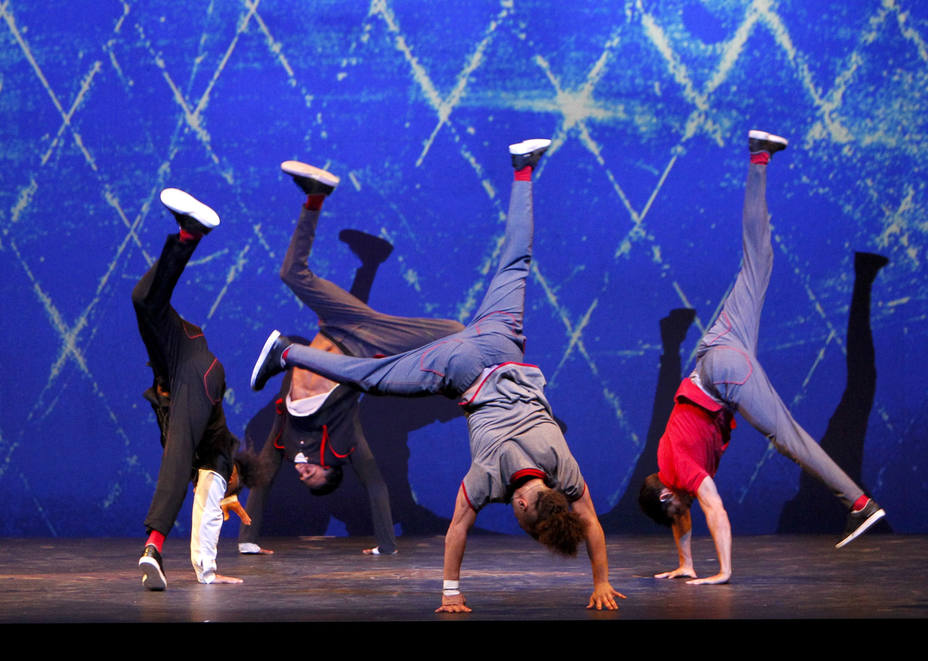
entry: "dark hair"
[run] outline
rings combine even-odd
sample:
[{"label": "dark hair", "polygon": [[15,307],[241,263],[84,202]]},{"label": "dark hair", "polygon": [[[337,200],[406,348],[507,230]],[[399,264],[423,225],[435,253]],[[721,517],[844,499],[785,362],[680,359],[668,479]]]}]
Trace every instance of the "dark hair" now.
[{"label": "dark hair", "polygon": [[554,553],[567,556],[576,556],[578,543],[584,539],[584,526],[581,518],[577,513],[570,511],[568,501],[562,492],[552,489],[540,490],[535,503],[536,518],[529,526],[529,534],[547,547]]},{"label": "dark hair", "polygon": [[336,490],[341,484],[343,477],[343,472],[340,465],[326,467],[326,481],[321,487],[310,487],[310,492],[316,496],[324,496]]},{"label": "dark hair", "polygon": [[[234,465],[239,475],[239,483],[233,491],[227,495],[234,495],[241,491],[242,487],[257,488],[266,486],[271,482],[274,472],[274,467],[270,464],[261,460],[260,456],[253,451],[249,446],[237,452],[234,461]],[[230,475],[230,484],[232,479]]]},{"label": "dark hair", "polygon": [[641,510],[649,517],[657,523],[671,528],[673,521],[667,511],[669,501],[661,501],[661,493],[666,487],[660,480],[657,473],[653,473],[647,477],[641,487],[638,500]]}]

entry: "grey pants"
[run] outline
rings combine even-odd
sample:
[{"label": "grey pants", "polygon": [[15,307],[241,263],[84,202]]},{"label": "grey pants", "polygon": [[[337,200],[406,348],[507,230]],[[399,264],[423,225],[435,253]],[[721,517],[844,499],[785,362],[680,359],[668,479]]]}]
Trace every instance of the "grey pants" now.
[{"label": "grey pants", "polygon": [[[509,211],[499,267],[478,310],[470,324],[458,332],[410,351],[377,359],[337,355],[294,344],[285,353],[285,364],[306,368],[332,380],[348,384],[371,394],[410,396],[437,394],[455,397],[464,392],[477,378],[484,368],[503,363],[521,361],[524,354],[522,327],[526,281],[530,267],[533,232],[532,185],[530,181],[514,181],[512,189]],[[394,321],[403,318],[385,317],[383,321],[384,331]]]},{"label": "grey pants", "polygon": [[340,347],[345,354],[352,356],[371,357],[379,355],[391,355],[412,349],[433,340],[462,330],[464,326],[455,320],[399,317],[380,313],[337,285],[314,274],[308,267],[308,259],[314,240],[320,211],[303,207],[302,211],[282,265],[280,274],[282,279],[298,298],[319,317],[319,330]]},{"label": "grey pants", "polygon": [[772,269],[773,255],[766,199],[766,165],[751,164],[748,173],[743,214],[743,261],[737,280],[718,317],[699,343],[695,370],[704,386],[731,408],[737,411],[755,428],[767,437],[781,453],[797,463],[807,472],[827,485],[848,508],[864,493],[794,419],[776,392],[756,357],[760,317]]}]

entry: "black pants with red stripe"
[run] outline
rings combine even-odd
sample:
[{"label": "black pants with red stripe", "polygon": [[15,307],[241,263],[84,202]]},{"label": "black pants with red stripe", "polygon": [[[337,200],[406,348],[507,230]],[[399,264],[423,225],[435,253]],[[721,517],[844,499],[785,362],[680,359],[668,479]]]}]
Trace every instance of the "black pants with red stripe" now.
[{"label": "black pants with red stripe", "polygon": [[181,241],[178,235],[169,235],[159,258],[133,289],[132,298],[142,339],[146,347],[157,386],[169,393],[167,398],[159,396],[154,389],[146,395],[155,408],[161,430],[163,453],[156,489],[145,522],[146,528],[168,535],[186,497],[187,486],[199,467],[213,469],[228,480],[231,474],[234,454],[238,441],[228,430],[221,402],[225,387],[224,367],[210,351],[201,329],[183,319],[170,304],[172,293],[198,242],[194,240]]}]

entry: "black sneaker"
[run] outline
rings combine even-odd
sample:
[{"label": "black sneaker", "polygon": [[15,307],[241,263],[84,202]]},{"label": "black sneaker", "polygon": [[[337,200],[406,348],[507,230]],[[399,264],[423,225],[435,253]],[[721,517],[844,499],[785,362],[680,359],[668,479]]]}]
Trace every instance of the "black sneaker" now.
[{"label": "black sneaker", "polygon": [[174,188],[166,188],[160,192],[160,199],[162,203],[174,216],[179,226],[192,234],[203,235],[208,233],[221,223],[217,213],[211,208],[184,191]]},{"label": "black sneaker", "polygon": [[276,330],[269,335],[255,364],[251,379],[251,388],[256,391],[260,391],[271,377],[284,371],[281,358],[283,352],[291,343],[289,339]]},{"label": "black sneaker", "polygon": [[862,534],[885,516],[885,512],[873,499],[868,499],[867,503],[864,508],[857,512],[851,511],[848,515],[847,522],[844,534],[841,539],[835,546],[835,548],[841,548],[855,539]]},{"label": "black sneaker", "polygon": [[779,151],[785,150],[788,144],[788,139],[762,131],[752,129],[749,133],[749,152],[753,154],[761,152],[767,152],[770,156]]},{"label": "black sneaker", "polygon": [[363,264],[382,264],[393,251],[393,245],[385,239],[353,229],[344,229],[339,234],[338,238],[347,245],[352,252],[360,259]]},{"label": "black sneaker", "polygon": [[166,589],[167,583],[163,567],[162,557],[154,545],[146,545],[142,555],[139,560],[138,565],[142,574],[142,585],[149,590],[156,591],[162,591]]},{"label": "black sneaker", "polygon": [[526,167],[535,167],[542,156],[551,144],[551,140],[545,139],[533,139],[510,145],[509,150],[512,160],[512,165],[516,170],[520,170]]},{"label": "black sneaker", "polygon": [[328,195],[336,188],[340,181],[339,177],[322,169],[297,161],[286,161],[281,164],[281,170],[292,177],[297,186],[307,195]]}]

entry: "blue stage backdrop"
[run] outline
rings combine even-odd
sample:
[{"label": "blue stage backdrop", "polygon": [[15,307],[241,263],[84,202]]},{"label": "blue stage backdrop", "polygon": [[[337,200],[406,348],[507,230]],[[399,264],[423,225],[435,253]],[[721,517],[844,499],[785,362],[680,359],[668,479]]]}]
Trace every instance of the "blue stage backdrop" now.
[{"label": "blue stage backdrop", "polygon": [[[787,135],[791,147],[773,159],[767,188],[777,256],[761,330],[760,359],[795,416],[817,440],[823,438],[846,389],[853,394],[848,432],[833,433],[830,449],[886,508],[894,531],[927,533],[928,281],[928,4],[911,0],[575,0],[381,0],[51,1],[1,0],[0,5],[0,293],[4,305],[0,323],[0,534],[7,536],[140,535],[161,458],[155,417],[140,393],[152,383],[129,294],[176,226],[157,199],[164,186],[185,188],[218,210],[223,224],[202,242],[173,299],[178,311],[203,327],[227,374],[226,413],[237,435],[274,394],[249,390],[249,369],[272,328],[312,337],[316,321],[280,281],[277,273],[303,197],[278,168],[282,160],[298,158],[338,173],[343,183],[327,202],[311,264],[316,271],[347,288],[359,263],[337,234],[349,227],[386,238],[396,247],[372,284],[371,305],[391,314],[469,318],[486,287],[500,241],[512,174],[506,145],[525,138],[550,137],[554,142],[535,178],[536,245],[527,303],[528,360],[544,368],[551,401],[610,533],[658,529],[622,504],[656,465],[653,425],[680,376],[692,369],[695,345],[732,283],[740,262],[740,217],[749,128]],[[420,409],[389,399],[365,406],[367,431],[391,489],[399,532],[441,532],[469,462],[464,421],[452,406]],[[737,535],[792,530],[788,508],[803,497],[798,469],[741,419],[717,479]],[[324,499],[276,486],[266,533],[370,534],[365,500],[350,472],[342,491]],[[875,358],[847,378],[860,352],[848,350],[857,250],[889,258],[858,302],[858,330],[871,332]],[[484,530],[519,532],[507,507],[495,506],[477,518]],[[844,525],[841,513],[814,521],[820,531],[837,532]],[[175,531],[189,531],[189,499]],[[809,502],[830,501],[824,489],[813,486]]]}]

